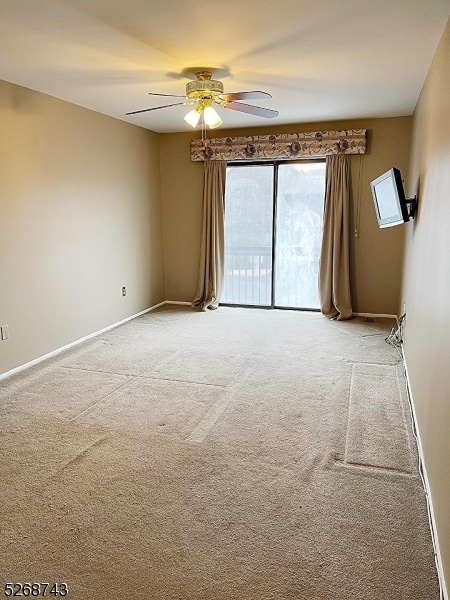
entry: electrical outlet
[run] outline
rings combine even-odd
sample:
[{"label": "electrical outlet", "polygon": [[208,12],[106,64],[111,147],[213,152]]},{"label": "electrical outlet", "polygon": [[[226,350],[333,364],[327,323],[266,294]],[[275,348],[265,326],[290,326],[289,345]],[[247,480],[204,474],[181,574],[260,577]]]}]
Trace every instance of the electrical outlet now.
[{"label": "electrical outlet", "polygon": [[122,296],[126,296],[126,288],[124,285],[122,288]]},{"label": "electrical outlet", "polygon": [[1,339],[1,340],[5,340],[9,339],[9,330],[7,325],[0,327]]}]

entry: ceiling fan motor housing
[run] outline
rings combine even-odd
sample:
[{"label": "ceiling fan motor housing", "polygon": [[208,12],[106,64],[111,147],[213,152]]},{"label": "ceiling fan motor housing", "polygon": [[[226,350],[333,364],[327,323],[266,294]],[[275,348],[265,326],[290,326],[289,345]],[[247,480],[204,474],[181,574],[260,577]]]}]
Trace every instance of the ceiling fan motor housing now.
[{"label": "ceiling fan motor housing", "polygon": [[223,83],[219,81],[211,79],[211,72],[196,72],[197,80],[191,81],[186,84],[186,98],[195,100],[215,98],[215,96],[223,94],[224,90]]}]

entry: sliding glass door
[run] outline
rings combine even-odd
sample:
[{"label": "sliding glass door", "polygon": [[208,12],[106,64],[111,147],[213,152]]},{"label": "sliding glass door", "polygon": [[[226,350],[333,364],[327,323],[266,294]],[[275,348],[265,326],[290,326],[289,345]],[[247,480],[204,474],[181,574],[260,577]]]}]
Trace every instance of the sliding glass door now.
[{"label": "sliding glass door", "polygon": [[325,162],[320,160],[291,163],[228,166],[227,173],[225,204],[225,280],[221,303],[258,306],[315,309],[319,307],[317,280],[322,228],[325,173]]}]

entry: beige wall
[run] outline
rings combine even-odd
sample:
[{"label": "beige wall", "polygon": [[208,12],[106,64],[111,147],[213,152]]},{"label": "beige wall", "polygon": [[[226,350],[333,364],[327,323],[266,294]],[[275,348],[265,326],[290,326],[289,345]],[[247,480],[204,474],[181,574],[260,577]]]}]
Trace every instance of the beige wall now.
[{"label": "beige wall", "polygon": [[[359,237],[352,240],[352,281],[354,310],[360,312],[397,314],[400,296],[404,238],[405,230],[401,227],[380,230],[377,226],[369,184],[371,180],[393,166],[398,167],[406,178],[408,169],[411,124],[411,117],[370,119],[260,128],[244,130],[220,130],[217,136],[256,134],[287,133],[328,129],[367,128],[369,138],[369,151],[364,157],[352,156],[353,204],[360,207]],[[192,163],[189,158],[190,140],[199,133],[166,134],[161,136],[161,159],[164,243],[166,274],[166,299],[190,302],[194,297],[197,285],[200,248],[203,172],[202,163]],[[354,210],[354,222],[358,211]]]},{"label": "beige wall", "polygon": [[163,134],[160,141],[161,153],[161,184],[165,268],[166,278],[165,289],[166,299],[170,301],[192,301],[197,288],[199,268],[201,229],[203,177],[203,164],[190,162],[190,142],[193,137],[191,133],[180,134]]},{"label": "beige wall", "polygon": [[[164,300],[159,157],[159,135],[21,87],[0,81],[0,130],[1,134],[0,191],[0,325],[9,325],[10,340],[0,341],[0,374],[8,371]],[[121,286],[127,286],[127,297],[121,297]]]},{"label": "beige wall", "polygon": [[412,393],[432,496],[447,585],[450,581],[450,315],[450,116],[450,25],[449,21],[436,53],[413,118],[413,135],[409,194],[419,194],[419,212],[413,227],[408,228],[403,295],[407,314],[404,346]]}]

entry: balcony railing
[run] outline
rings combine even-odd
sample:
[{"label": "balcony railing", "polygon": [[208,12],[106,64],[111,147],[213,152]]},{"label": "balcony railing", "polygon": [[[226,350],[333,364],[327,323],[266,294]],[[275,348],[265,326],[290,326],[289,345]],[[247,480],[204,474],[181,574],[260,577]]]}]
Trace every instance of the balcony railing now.
[{"label": "balcony railing", "polygon": [[271,305],[272,267],[272,253],[271,246],[266,247],[227,247],[225,257],[225,266],[224,287],[221,299],[222,303],[257,305]]},{"label": "balcony railing", "polygon": [[[221,303],[262,306],[272,306],[272,253],[270,247],[226,247],[225,264],[224,287],[221,298]],[[276,273],[275,284],[276,292],[274,302],[276,306],[315,309],[319,308],[318,288],[317,284],[319,259],[318,253],[305,252],[301,246],[292,246],[279,250],[276,265]]]}]

